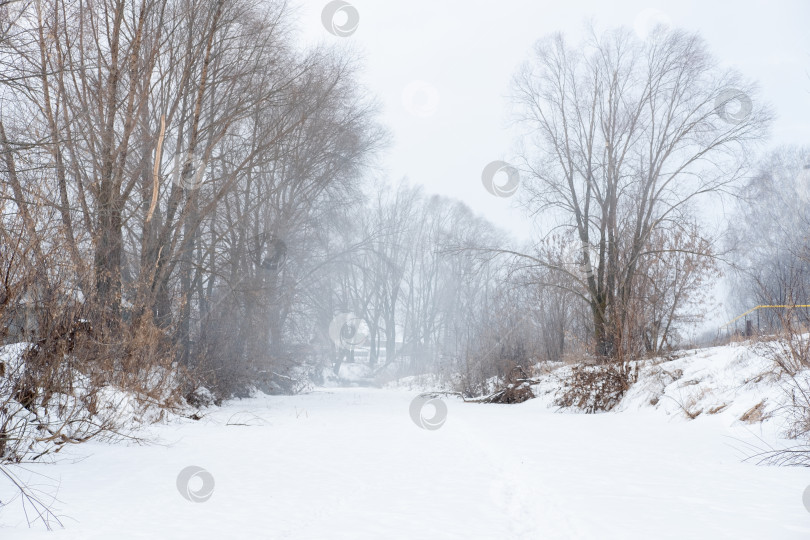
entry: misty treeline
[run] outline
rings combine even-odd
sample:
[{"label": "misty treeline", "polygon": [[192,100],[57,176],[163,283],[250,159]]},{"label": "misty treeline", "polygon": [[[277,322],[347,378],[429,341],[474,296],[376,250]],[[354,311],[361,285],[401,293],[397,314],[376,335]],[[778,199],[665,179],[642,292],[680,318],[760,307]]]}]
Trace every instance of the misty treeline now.
[{"label": "misty treeline", "polygon": [[594,35],[578,48],[570,47],[561,35],[549,38],[537,44],[532,60],[517,74],[515,85],[520,120],[526,126],[525,155],[530,178],[526,183],[528,206],[535,212],[550,215],[556,229],[570,241],[563,243],[568,253],[539,252],[532,261],[574,284],[574,290],[588,307],[596,355],[622,361],[675,344],[683,324],[701,313],[700,303],[707,279],[717,275],[718,240],[700,214],[724,191],[732,191],[748,172],[753,146],[765,136],[771,115],[752,84],[733,71],[720,68],[698,35],[660,28],[650,39],[641,41],[625,30]]},{"label": "misty treeline", "polygon": [[[348,307],[370,324],[372,364],[386,328],[402,338],[398,324],[412,325],[402,354],[413,363],[429,362],[415,373],[429,366],[448,376],[466,396],[490,391],[492,377],[508,378],[515,368],[527,369],[540,361],[572,360],[605,367],[604,373],[621,393],[633,382],[629,361],[663,354],[686,344],[686,331],[702,321],[714,285],[725,267],[746,246],[729,246],[725,217],[716,210],[740,194],[758,166],[752,159],[765,142],[773,115],[754,83],[715,60],[698,34],[661,28],[645,41],[624,29],[590,33],[582,43],[570,44],[559,34],[540,40],[526,63],[515,75],[512,86],[514,121],[523,131],[520,139],[521,203],[542,232],[539,240],[523,246],[502,236],[493,242],[483,235],[424,244],[438,250],[445,262],[464,253],[470,268],[493,278],[476,284],[480,300],[441,306],[442,321],[455,320],[468,335],[466,341],[448,340],[459,332],[415,332],[412,320],[439,329],[443,325],[407,314],[393,325],[373,311],[381,305],[371,293]],[[468,273],[461,266],[447,274],[452,283]],[[391,290],[376,284],[371,291]]]},{"label": "misty treeline", "polygon": [[102,363],[110,380],[141,376],[145,385],[156,367],[192,368],[196,377],[228,394],[246,381],[227,380],[254,369],[270,375],[272,367],[261,362],[285,356],[283,332],[307,306],[300,302],[308,279],[328,257],[328,240],[336,222],[359,196],[361,176],[387,137],[375,120],[375,105],[357,83],[355,61],[347,52],[323,46],[305,50],[296,47],[287,6],[282,2],[229,0],[101,1],[20,1],[2,4],[0,54],[0,150],[2,154],[2,229],[0,327],[39,344],[42,352],[58,341],[83,347],[83,358]]},{"label": "misty treeline", "polygon": [[[782,145],[771,151],[760,162],[744,185],[738,204],[737,220],[729,224],[728,243],[732,254],[731,267],[733,276],[731,294],[738,313],[744,313],[756,306],[766,306],[735,321],[733,331],[752,337],[754,352],[772,360],[777,368],[772,375],[784,382],[787,400],[784,410],[789,418],[787,436],[807,440],[810,435],[810,361],[810,307],[810,259],[810,220],[806,211],[810,200],[810,146]],[[810,450],[806,445],[788,449],[763,453],[762,459],[771,463],[810,466]]]},{"label": "misty treeline", "polygon": [[[376,105],[357,81],[355,57],[347,50],[322,46],[304,50],[296,46],[290,13],[284,3],[231,0],[102,1],[90,2],[17,0],[3,3],[0,12],[0,157],[2,220],[0,250],[0,326],[4,343],[30,342],[19,360],[5,358],[2,398],[23,414],[45,414],[51,404],[97,414],[105,384],[133,391],[148,403],[168,404],[180,397],[207,399],[193,392],[204,385],[220,398],[260,390],[292,392],[361,353],[372,369],[397,374],[457,366],[457,360],[502,311],[517,308],[504,288],[506,267],[492,254],[505,236],[460,203],[426,195],[404,183],[396,187],[372,183],[375,159],[389,138],[376,119]],[[363,320],[364,341],[348,346],[332,330],[336,317],[350,313]],[[4,415],[4,434],[19,416]],[[71,432],[75,441],[96,431],[85,433]],[[79,395],[68,407],[62,398]]]},{"label": "misty treeline", "polygon": [[[556,34],[540,41],[514,78],[511,99],[520,136],[521,204],[537,223],[541,239],[521,245],[460,203],[428,194],[404,181],[393,185],[378,179],[377,159],[389,141],[374,101],[358,81],[358,63],[351,50],[324,46],[303,48],[297,45],[293,14],[283,2],[256,0],[0,0],[0,337],[5,343],[28,342],[20,364],[6,363],[0,397],[36,415],[55,396],[76,395],[76,372],[82,376],[79,409],[98,412],[100,392],[107,384],[133,391],[147,402],[163,404],[190,399],[241,395],[253,389],[291,393],[340,371],[346,363],[363,363],[369,381],[429,372],[440,373],[467,396],[486,393],[489,379],[544,361],[574,360],[613,368],[621,386],[629,384],[628,361],[661,354],[683,344],[683,330],[701,319],[705,296],[731,251],[720,227],[706,226],[705,211],[746,185],[750,215],[734,233],[759,242],[735,268],[759,268],[762,274],[740,273],[735,281],[752,300],[781,289],[782,271],[759,224],[779,230],[778,209],[758,192],[766,175],[775,180],[769,196],[780,197],[777,177],[803,170],[806,153],[785,150],[750,175],[773,116],[753,83],[714,60],[699,35],[661,28],[645,41],[626,30],[593,31],[577,45]],[[801,262],[801,235],[795,235],[796,249],[783,254]]]},{"label": "misty treeline", "polygon": [[[733,223],[729,224],[728,244],[732,248],[735,276],[733,293],[734,307],[739,314],[758,305],[810,305],[810,218],[806,212],[810,201],[810,146],[784,145],[769,152],[756,167],[744,185],[738,202],[739,212]],[[810,311],[804,308],[793,310],[774,308],[762,310],[750,319],[756,319],[760,332],[780,329],[788,318],[804,324],[808,324]]]}]

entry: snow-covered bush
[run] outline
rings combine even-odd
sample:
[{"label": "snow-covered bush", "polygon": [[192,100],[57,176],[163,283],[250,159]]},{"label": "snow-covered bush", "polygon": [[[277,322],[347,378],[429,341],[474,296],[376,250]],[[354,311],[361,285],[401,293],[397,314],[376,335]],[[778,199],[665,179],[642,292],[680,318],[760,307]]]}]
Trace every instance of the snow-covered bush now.
[{"label": "snow-covered bush", "polygon": [[591,413],[610,410],[614,408],[637,379],[638,375],[637,369],[633,369],[629,363],[611,363],[602,365],[588,365],[582,364],[574,365],[560,380],[561,387],[554,401],[555,405],[566,408],[572,407]]},{"label": "snow-covered bush", "polygon": [[30,461],[58,452],[64,445],[80,443],[98,437],[116,437],[135,423],[147,423],[161,418],[165,409],[181,405],[177,371],[165,349],[163,333],[152,326],[145,324],[122,328],[116,340],[100,339],[84,320],[76,324],[53,325],[54,330],[35,342],[17,343],[0,347],[0,463]]},{"label": "snow-covered bush", "polygon": [[784,388],[789,397],[788,404],[788,414],[791,420],[787,435],[793,438],[802,439],[810,439],[810,334],[805,333],[803,328],[798,328],[787,319],[783,323],[784,332],[776,339],[770,339],[757,342],[753,346],[755,352],[773,361],[776,369],[784,381]]}]

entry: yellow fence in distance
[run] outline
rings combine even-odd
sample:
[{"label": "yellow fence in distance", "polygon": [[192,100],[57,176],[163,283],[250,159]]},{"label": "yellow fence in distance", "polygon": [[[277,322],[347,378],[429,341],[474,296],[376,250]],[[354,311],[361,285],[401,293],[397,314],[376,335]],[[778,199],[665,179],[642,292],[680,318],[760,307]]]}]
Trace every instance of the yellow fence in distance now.
[{"label": "yellow fence in distance", "polygon": [[751,309],[736,317],[727,323],[721,326],[720,329],[725,328],[731,325],[740,319],[760,309],[773,308],[786,308],[790,309],[797,308],[810,308],[810,304],[805,304],[803,305],[759,305]]}]

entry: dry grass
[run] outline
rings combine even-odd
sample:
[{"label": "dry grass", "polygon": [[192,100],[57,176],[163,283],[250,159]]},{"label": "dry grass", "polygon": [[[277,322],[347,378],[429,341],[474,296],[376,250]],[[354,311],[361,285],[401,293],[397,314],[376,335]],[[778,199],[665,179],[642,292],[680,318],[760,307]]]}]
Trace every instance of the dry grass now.
[{"label": "dry grass", "polygon": [[760,423],[771,416],[771,414],[766,412],[766,399],[764,399],[752,407],[740,417],[740,421],[750,424]]},{"label": "dry grass", "polygon": [[638,378],[638,370],[625,363],[611,363],[600,365],[576,365],[572,367],[571,375],[560,380],[561,388],[554,401],[555,405],[566,408],[573,407],[589,413],[612,410],[619,403],[626,392]]}]

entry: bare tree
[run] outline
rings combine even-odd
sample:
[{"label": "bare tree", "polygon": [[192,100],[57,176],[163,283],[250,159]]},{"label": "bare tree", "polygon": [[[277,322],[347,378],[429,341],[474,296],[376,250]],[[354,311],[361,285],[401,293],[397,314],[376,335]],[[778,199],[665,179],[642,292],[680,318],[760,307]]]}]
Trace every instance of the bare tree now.
[{"label": "bare tree", "polygon": [[[559,34],[538,42],[532,58],[515,77],[515,102],[527,134],[525,138],[528,204],[534,215],[542,215],[550,225],[559,225],[575,233],[578,258],[561,263],[537,258],[536,263],[569,276],[581,285],[579,291],[589,305],[596,356],[621,360],[633,347],[629,323],[640,272],[663,249],[653,243],[654,235],[675,234],[692,221],[693,204],[700,196],[724,191],[744,174],[748,146],[763,137],[771,116],[767,108],[761,105],[754,88],[734,72],[718,69],[699,36],[681,31],[660,28],[644,42],[622,29],[591,36],[581,47],[571,48]],[[737,102],[742,110],[734,112],[732,102]]]},{"label": "bare tree", "polygon": [[[733,252],[733,304],[741,313],[757,305],[810,304],[810,271],[807,239],[810,234],[810,222],[806,214],[806,205],[810,197],[810,147],[782,146],[771,151],[759,164],[755,172],[741,189],[736,217],[728,226],[730,248]],[[781,326],[780,313],[775,310],[764,310],[757,314],[762,329],[777,329]]]}]

